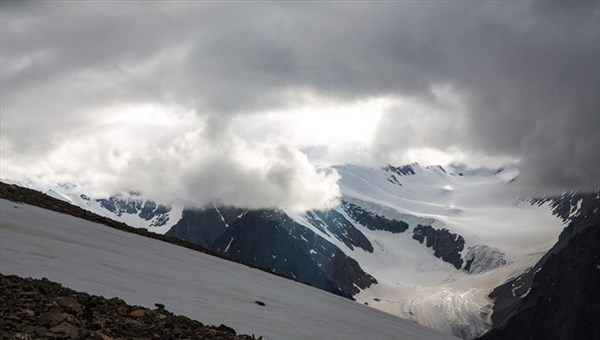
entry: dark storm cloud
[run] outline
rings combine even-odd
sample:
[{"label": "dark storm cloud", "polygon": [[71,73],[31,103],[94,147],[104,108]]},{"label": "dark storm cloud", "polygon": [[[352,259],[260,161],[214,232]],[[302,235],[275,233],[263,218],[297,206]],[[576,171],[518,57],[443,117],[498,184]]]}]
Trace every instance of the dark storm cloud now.
[{"label": "dark storm cloud", "polygon": [[[402,96],[435,103],[434,86],[450,86],[465,102],[465,112],[454,113],[461,123],[436,124],[437,138],[418,141],[421,146],[440,147],[453,146],[478,153],[522,158],[522,181],[537,187],[551,186],[557,190],[574,187],[596,185],[600,176],[599,39],[599,2],[476,2],[278,3],[210,3],[188,2],[144,3],[82,2],[39,2],[22,5],[2,1],[1,20],[2,142],[15,150],[43,150],[52,146],[63,126],[94,123],[93,117],[85,116],[86,108],[101,107],[116,102],[157,102],[192,107],[199,115],[211,115],[216,135],[229,116],[295,105],[301,100],[294,94],[307,91],[342,101],[383,96]],[[398,145],[390,135],[399,134],[404,117],[391,110],[379,132],[384,141],[373,143],[383,152],[401,150],[410,145]],[[40,123],[31,128],[33,119]]]}]

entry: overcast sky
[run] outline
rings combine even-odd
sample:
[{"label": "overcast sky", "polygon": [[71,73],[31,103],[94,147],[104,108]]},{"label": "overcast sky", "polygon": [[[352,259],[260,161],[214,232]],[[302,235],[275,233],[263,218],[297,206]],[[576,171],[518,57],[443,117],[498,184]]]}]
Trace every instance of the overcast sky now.
[{"label": "overcast sky", "polygon": [[398,165],[414,161],[426,164],[461,162],[473,167],[518,164],[520,186],[532,195],[598,185],[600,174],[600,15],[598,1],[490,2],[457,1],[313,3],[187,2],[14,2],[0,2],[1,172],[2,178],[27,179],[48,185],[60,182],[76,184],[80,190],[99,195],[132,188],[161,201],[200,205],[211,201],[253,207],[280,206],[299,210],[329,205],[339,196],[338,175],[324,167],[347,162],[374,166],[390,163]]}]

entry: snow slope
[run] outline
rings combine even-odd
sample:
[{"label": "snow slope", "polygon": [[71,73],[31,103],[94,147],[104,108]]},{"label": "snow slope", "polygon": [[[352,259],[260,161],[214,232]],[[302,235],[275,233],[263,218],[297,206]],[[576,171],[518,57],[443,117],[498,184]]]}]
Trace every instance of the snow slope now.
[{"label": "snow slope", "polygon": [[[182,218],[183,206],[163,206],[158,203],[141,198],[138,194],[132,193],[125,195],[116,195],[108,197],[92,197],[81,192],[79,192],[77,186],[62,183],[49,187],[44,186],[31,180],[17,181],[9,179],[0,178],[2,182],[16,185],[42,192],[47,195],[52,197],[72,204],[101,216],[109,218],[126,224],[133,227],[141,227],[158,234],[164,234],[175,224]],[[165,210],[169,211],[158,211],[161,209]]]},{"label": "snow slope", "polygon": [[[120,197],[112,196],[108,199],[87,197],[88,196],[73,192],[69,192],[60,194],[69,199],[70,203],[97,214],[126,224],[135,227],[142,227],[159,234],[165,234],[172,226],[178,222],[182,214],[183,208],[178,206],[170,206],[168,212],[154,216],[144,218],[142,211],[145,204],[152,201],[143,200],[138,197]],[[117,205],[111,211],[101,202],[110,200]],[[48,191],[54,191],[53,189]]]},{"label": "snow slope", "polygon": [[[164,303],[167,309],[210,324],[227,324],[242,333],[262,335],[267,339],[448,339],[451,337],[419,325],[319,290],[247,267],[184,248],[120,231],[101,225],[31,206],[0,200],[0,271],[5,274],[13,274],[38,278],[45,277],[74,289],[110,297],[119,296],[129,303],[152,307],[157,303]],[[255,300],[264,302],[266,306],[256,305]]]},{"label": "snow slope", "polygon": [[[423,167],[417,163],[399,168],[370,168],[348,165],[335,167],[341,177],[339,184],[345,201],[355,204],[366,210],[388,218],[406,222],[410,226],[406,232],[394,234],[386,231],[370,230],[351,218],[341,207],[335,209],[343,215],[374,245],[373,254],[358,248],[352,250],[335,238],[320,232],[322,237],[335,244],[349,256],[355,259],[365,271],[375,277],[378,283],[353,296],[360,302],[366,302],[371,306],[462,338],[472,339],[489,329],[489,316],[493,302],[487,296],[491,290],[509,278],[519,274],[532,265],[554,244],[564,224],[554,215],[548,205],[533,205],[506,195],[504,189],[516,175],[517,171],[502,171],[498,173],[464,176],[448,173],[439,166]],[[419,224],[431,226],[436,229],[444,228],[463,237],[466,243],[461,258],[475,258],[471,272],[460,270],[432,255],[434,251],[412,238],[414,228]],[[294,216],[296,221],[318,232],[303,216]]]}]

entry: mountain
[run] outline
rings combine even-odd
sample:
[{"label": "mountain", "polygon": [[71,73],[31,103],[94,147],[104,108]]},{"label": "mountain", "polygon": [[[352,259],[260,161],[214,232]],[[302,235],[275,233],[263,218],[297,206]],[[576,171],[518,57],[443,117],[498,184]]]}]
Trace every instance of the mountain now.
[{"label": "mountain", "polygon": [[[517,170],[507,169],[479,171],[447,170],[439,166],[424,166],[414,163],[398,167],[390,166],[375,168],[347,165],[333,167],[341,176],[339,183],[342,195],[339,205],[330,210],[299,213],[277,209],[252,210],[216,205],[182,209],[174,207],[169,211],[169,222],[160,228],[144,223],[132,224],[194,243],[222,255],[360,302],[381,310],[466,339],[473,339],[491,328],[493,299],[488,296],[492,290],[511,278],[520,275],[537,262],[555,242],[566,222],[553,213],[555,201],[518,199],[502,194],[518,174]],[[74,193],[66,194],[76,204],[121,221],[134,216],[139,220],[140,204],[131,201],[142,200],[141,196],[121,197],[117,200],[97,198],[86,200]],[[578,213],[576,206],[569,215]]]},{"label": "mountain", "polygon": [[283,276],[307,283],[402,317],[462,338],[473,339],[490,328],[493,301],[488,297],[490,290],[530,267],[552,246],[563,226],[563,220],[553,215],[550,202],[531,202],[501,195],[502,190],[517,175],[516,171],[507,170],[468,175],[448,172],[440,166],[423,167],[417,163],[398,167],[369,168],[350,165],[334,167],[341,176],[339,184],[343,195],[339,206],[327,211],[310,211],[300,214],[282,210],[252,210],[212,205],[197,209],[184,209],[181,219],[165,234],[202,245],[216,252],[268,269]]},{"label": "mountain", "polygon": [[174,207],[155,202],[156,201],[141,198],[140,193],[134,192],[130,192],[126,194],[113,195],[108,197],[92,197],[85,194],[79,193],[72,188],[63,185],[55,188],[46,190],[45,194],[78,206],[97,214],[106,217],[125,223],[132,226],[145,228],[156,233],[163,234],[171,228],[181,217],[182,209],[178,207]]},{"label": "mountain", "polygon": [[548,198],[536,201],[550,201],[555,213],[570,222],[561,234],[558,241],[540,261],[527,272],[495,289],[491,295],[497,302],[494,308],[494,329],[482,336],[481,340],[522,339],[600,339],[600,292],[598,288],[600,284],[600,197],[599,193],[585,194],[577,194],[569,193],[557,198]]},{"label": "mountain", "polygon": [[364,272],[355,260],[347,256],[337,247],[319,236],[313,231],[297,223],[281,210],[246,210],[223,207],[214,207],[195,210],[185,210],[181,220],[165,235],[175,237],[195,243],[239,261],[270,269],[275,273],[348,298],[377,281],[370,275]]},{"label": "mountain", "polygon": [[[127,232],[72,216],[0,198],[0,253],[0,267],[3,274],[39,278],[45,277],[72,289],[106,297],[111,301],[123,305],[117,297],[132,305],[137,305],[154,309],[155,304],[162,305],[171,312],[209,324],[225,324],[242,333],[259,335],[266,339],[374,339],[406,339],[425,340],[452,339],[452,337],[309,286],[289,280],[240,264],[172,244]],[[125,321],[129,327],[138,327],[141,323],[134,319],[140,315],[134,309]],[[35,294],[30,287],[21,298],[27,299]],[[122,322],[118,320],[103,320],[107,324]],[[92,308],[90,316],[98,315]],[[179,325],[181,320],[171,320]]]}]

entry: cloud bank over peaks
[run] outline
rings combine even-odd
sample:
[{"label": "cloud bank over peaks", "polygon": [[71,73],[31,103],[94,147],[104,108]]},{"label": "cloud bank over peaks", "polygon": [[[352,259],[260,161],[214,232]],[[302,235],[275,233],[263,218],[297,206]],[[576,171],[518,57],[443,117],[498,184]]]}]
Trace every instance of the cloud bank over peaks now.
[{"label": "cloud bank over peaks", "polygon": [[52,187],[58,183],[69,183],[80,193],[103,196],[119,193],[140,192],[144,197],[162,202],[200,207],[213,202],[250,208],[282,208],[295,211],[328,208],[336,204],[340,194],[337,184],[338,174],[333,170],[315,168],[298,148],[277,135],[241,137],[231,129],[232,123],[218,118],[200,118],[193,113],[155,105],[139,107],[118,107],[98,112],[104,115],[103,124],[74,127],[43,157],[32,157],[8,153],[2,157],[2,178],[22,179],[42,188]]},{"label": "cloud bank over peaks", "polygon": [[[462,162],[475,167],[520,162],[519,186],[528,196],[600,186],[600,7],[598,1],[409,1],[368,3],[354,2],[128,2],[8,1],[0,2],[0,132],[2,177],[29,173],[39,181],[62,179],[101,191],[135,185],[149,193],[199,203],[214,199],[230,204],[281,205],[292,208],[322,206],[336,197],[335,175],[316,171],[302,152],[320,164],[359,163],[371,165],[400,164],[418,160],[429,165],[439,159]],[[146,112],[145,106],[178,107],[192,116],[182,119],[170,109],[164,110],[169,118]],[[239,127],[243,120],[251,121],[247,127]]]},{"label": "cloud bank over peaks", "polygon": [[306,156],[297,149],[281,140],[272,139],[261,142],[251,142],[243,140],[231,134],[226,138],[217,140],[206,138],[202,131],[194,131],[177,138],[166,148],[158,150],[149,156],[135,158],[129,163],[128,171],[137,175],[123,178],[122,187],[129,185],[135,188],[141,188],[146,196],[174,199],[184,204],[200,206],[214,202],[243,207],[253,208],[278,207],[295,211],[302,211],[312,209],[325,209],[337,204],[340,193],[337,183],[338,174],[331,170],[318,170],[310,164]]}]

